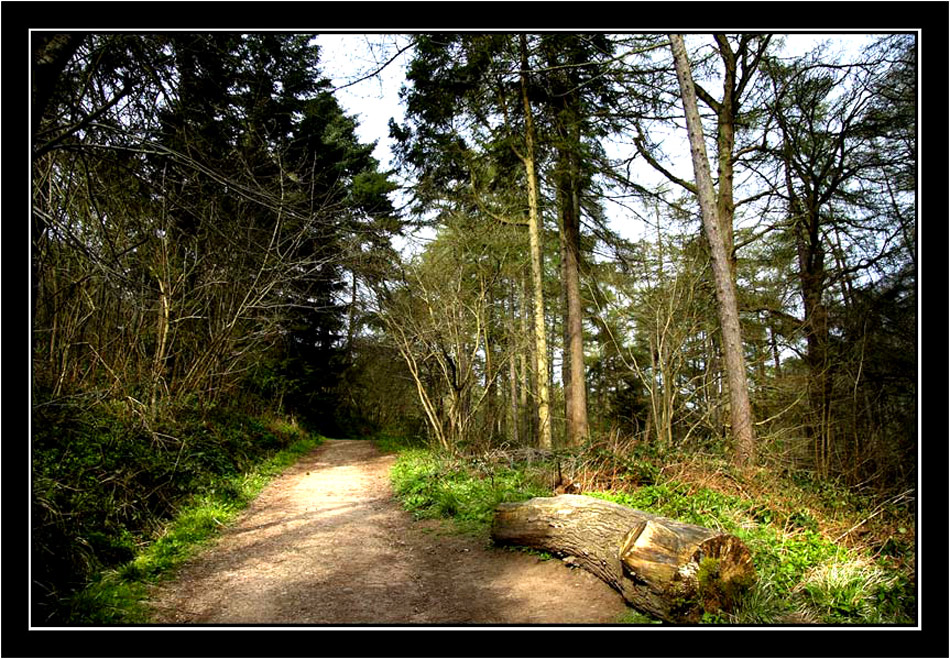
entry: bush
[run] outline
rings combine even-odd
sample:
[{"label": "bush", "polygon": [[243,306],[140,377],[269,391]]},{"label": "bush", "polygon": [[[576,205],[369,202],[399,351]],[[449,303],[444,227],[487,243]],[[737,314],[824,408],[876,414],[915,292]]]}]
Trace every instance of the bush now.
[{"label": "bush", "polygon": [[[186,508],[195,498],[205,496],[236,505],[246,504],[247,496],[240,482],[246,472],[279,450],[310,435],[295,424],[251,416],[223,408],[200,412],[193,407],[167,411],[164,419],[146,427],[131,405],[118,400],[87,405],[51,404],[37,406],[33,419],[32,472],[32,543],[33,619],[42,625],[60,622],[70,615],[70,598],[78,596],[98,573],[128,563],[151,542],[162,525]],[[195,534],[207,531],[210,523],[208,519],[195,520]]]}]

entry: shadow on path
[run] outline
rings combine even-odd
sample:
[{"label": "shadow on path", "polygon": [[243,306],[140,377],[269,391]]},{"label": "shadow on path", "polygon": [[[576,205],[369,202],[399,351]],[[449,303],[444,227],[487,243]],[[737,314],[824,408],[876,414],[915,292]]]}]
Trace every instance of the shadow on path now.
[{"label": "shadow on path", "polygon": [[476,538],[451,532],[449,524],[433,521],[417,522],[393,499],[388,474],[395,457],[380,455],[368,440],[328,440],[270,484],[218,541],[183,567],[175,578],[155,588],[150,602],[156,622],[182,624],[399,625],[612,624],[627,610],[619,595],[591,574],[518,552],[492,549]]}]

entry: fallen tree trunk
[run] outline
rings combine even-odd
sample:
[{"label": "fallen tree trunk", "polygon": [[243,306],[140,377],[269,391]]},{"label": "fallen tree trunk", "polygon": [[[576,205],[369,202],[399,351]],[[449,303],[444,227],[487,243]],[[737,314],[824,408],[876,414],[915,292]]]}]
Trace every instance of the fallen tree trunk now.
[{"label": "fallen tree trunk", "polygon": [[586,496],[566,495],[542,497],[522,502],[500,504],[495,510],[491,535],[496,544],[523,546],[547,551],[560,556],[571,555],[577,563],[616,589],[631,606],[666,622],[696,622],[706,612],[729,611],[735,605],[737,595],[755,581],[754,568],[749,551],[738,538],[710,529],[657,516],[617,504]]}]

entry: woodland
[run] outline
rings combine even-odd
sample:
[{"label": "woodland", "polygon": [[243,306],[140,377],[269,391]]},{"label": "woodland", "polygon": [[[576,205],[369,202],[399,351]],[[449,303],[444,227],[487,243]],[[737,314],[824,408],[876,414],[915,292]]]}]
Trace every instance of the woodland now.
[{"label": "woodland", "polygon": [[[107,574],[150,579],[131,564],[201,499],[245,504],[277,455],[304,451],[320,438],[373,438],[401,454],[394,490],[420,514],[465,517],[461,482],[489,484],[492,505],[542,490],[593,493],[679,520],[745,533],[762,583],[736,620],[708,616],[703,622],[772,622],[792,610],[802,622],[912,624],[916,619],[916,521],[918,481],[918,45],[915,33],[867,35],[847,49],[831,35],[805,52],[788,49],[783,34],[454,33],[368,36],[406,61],[402,119],[390,123],[396,162],[385,169],[337,99],[313,34],[225,33],[31,33],[31,618],[34,625],[116,620],[117,591],[89,590]],[[513,473],[533,486],[517,492],[507,479]]]}]

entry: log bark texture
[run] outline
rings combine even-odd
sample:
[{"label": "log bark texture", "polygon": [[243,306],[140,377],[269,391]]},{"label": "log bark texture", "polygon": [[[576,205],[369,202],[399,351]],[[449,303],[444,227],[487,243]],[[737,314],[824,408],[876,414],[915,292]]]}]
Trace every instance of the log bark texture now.
[{"label": "log bark texture", "polygon": [[617,590],[632,607],[665,621],[678,623],[698,621],[704,612],[728,611],[734,606],[737,596],[755,580],[755,574],[750,552],[738,538],[713,530],[654,515],[621,505],[582,495],[561,495],[553,497],[541,497],[522,502],[500,504],[495,511],[491,533],[495,544],[522,546],[548,551],[556,555],[574,557],[574,561]]}]

